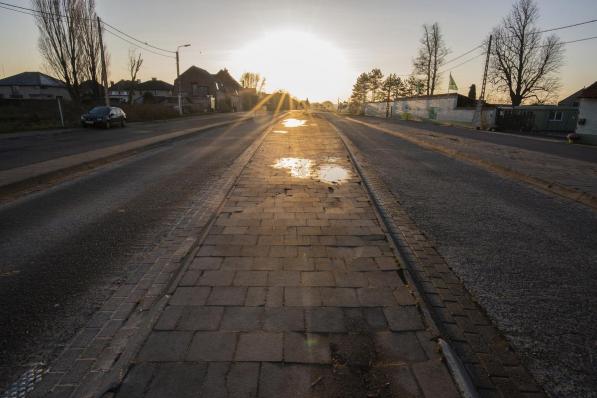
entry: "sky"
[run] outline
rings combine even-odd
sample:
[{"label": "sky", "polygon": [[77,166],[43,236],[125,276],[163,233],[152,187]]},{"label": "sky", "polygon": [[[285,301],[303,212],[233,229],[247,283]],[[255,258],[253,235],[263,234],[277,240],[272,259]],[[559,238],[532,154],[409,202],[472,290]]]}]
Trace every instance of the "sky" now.
[{"label": "sky", "polygon": [[[190,43],[191,47],[180,49],[181,72],[194,64],[213,73],[226,67],[237,80],[244,71],[261,73],[267,80],[265,90],[286,89],[299,98],[315,101],[347,99],[357,75],[378,66],[385,74],[393,72],[403,76],[412,72],[412,59],[416,54],[424,23],[438,22],[450,51],[449,60],[479,45],[490,31],[511,8],[511,0],[419,0],[415,1],[389,0],[222,0],[215,1],[193,0],[97,0],[97,13],[108,23],[133,36],[161,48],[175,49],[178,45]],[[37,47],[38,31],[31,16],[0,9],[0,76],[5,77],[24,71],[44,71],[44,64]],[[562,84],[560,99],[597,80],[597,40],[566,45],[565,62],[560,74]],[[597,18],[597,0],[540,0],[540,27],[546,29]],[[479,57],[463,65],[459,64],[476,56],[477,51],[445,67],[445,73],[439,92],[446,92],[448,84],[447,74],[451,72],[462,94],[466,94],[471,83],[481,85],[483,57]],[[142,80],[156,78],[172,83],[176,75],[175,60],[144,52],[144,63],[138,77]],[[116,81],[127,77],[127,56],[131,45],[107,33],[106,41],[111,57],[110,80]],[[597,35],[597,23],[556,32],[565,41]],[[29,7],[29,0],[2,0],[8,3]]]}]

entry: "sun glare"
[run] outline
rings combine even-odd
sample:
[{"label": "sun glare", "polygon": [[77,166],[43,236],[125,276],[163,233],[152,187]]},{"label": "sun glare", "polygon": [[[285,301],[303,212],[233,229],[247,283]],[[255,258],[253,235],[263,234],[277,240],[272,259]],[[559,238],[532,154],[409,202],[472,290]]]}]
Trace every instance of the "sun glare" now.
[{"label": "sun glare", "polygon": [[238,75],[246,71],[257,72],[266,78],[266,91],[270,92],[279,89],[287,90],[296,97],[303,99],[308,97],[311,101],[332,100],[343,94],[346,88],[351,86],[353,77],[345,55],[341,50],[331,43],[309,33],[289,30],[282,30],[269,33],[254,41],[250,42],[244,47],[234,52],[231,61],[231,69]]}]

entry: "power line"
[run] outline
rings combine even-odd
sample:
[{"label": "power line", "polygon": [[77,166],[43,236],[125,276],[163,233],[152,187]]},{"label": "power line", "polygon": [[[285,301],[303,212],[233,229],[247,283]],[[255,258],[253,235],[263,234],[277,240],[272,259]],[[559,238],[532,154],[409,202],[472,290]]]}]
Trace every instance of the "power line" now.
[{"label": "power line", "polygon": [[154,54],[157,55],[168,58],[174,59],[176,58],[165,54],[159,53],[155,51],[143,47],[125,38],[105,27],[104,26],[104,30],[114,36],[138,48],[143,50]]},{"label": "power line", "polygon": [[[597,22],[597,19],[589,20],[573,24],[566,25],[548,29],[530,33],[533,34],[538,34],[543,33],[560,30],[574,27],[592,23]],[[461,58],[475,51],[475,50],[484,46],[483,43],[464,53],[459,56],[449,60],[444,63],[444,65],[448,64]],[[503,38],[511,38],[515,36],[507,36]],[[565,44],[567,43],[562,43]]]},{"label": "power line", "polygon": [[[33,16],[35,17],[41,14],[44,14],[66,19],[69,17],[65,15],[41,11],[4,2],[0,2],[0,8]],[[136,38],[128,34],[108,23],[102,20],[105,30],[107,25],[108,26],[123,35],[131,39],[148,47],[165,52],[174,54],[177,52],[174,51],[163,49]],[[151,53],[171,58],[173,57],[158,53],[140,46],[125,39],[121,36],[113,32],[109,32],[113,35],[128,43]],[[83,18],[86,20],[96,20],[93,18]]]},{"label": "power line", "polygon": [[450,71],[459,67],[476,59],[480,57],[485,55],[485,52],[483,52],[467,60],[460,63],[455,66],[447,68],[439,72],[440,73],[450,70]]},{"label": "power line", "polygon": [[16,12],[28,15],[35,16],[35,14],[29,12],[23,11],[16,9],[10,8],[6,6],[2,5],[5,4],[0,2],[0,8],[1,8],[15,12]]},{"label": "power line", "polygon": [[108,26],[123,35],[133,40],[160,51],[166,52],[174,54],[177,52],[160,48],[138,39],[124,32],[113,26],[102,20],[102,23],[107,26]]},{"label": "power line", "polygon": [[593,37],[589,37],[573,40],[560,43],[558,44],[569,44],[584,41],[595,39],[597,39],[597,36],[591,36]]},{"label": "power line", "polygon": [[474,48],[462,54],[461,55],[450,60],[445,62],[444,65],[448,64],[461,58],[469,54],[482,47],[483,47],[483,44],[480,44]]}]

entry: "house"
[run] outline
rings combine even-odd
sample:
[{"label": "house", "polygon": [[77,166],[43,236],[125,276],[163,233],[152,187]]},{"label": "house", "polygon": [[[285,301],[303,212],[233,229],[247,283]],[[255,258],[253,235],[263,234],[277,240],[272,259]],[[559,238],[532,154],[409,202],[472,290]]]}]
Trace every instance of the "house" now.
[{"label": "house", "polygon": [[575,132],[580,136],[581,143],[597,144],[597,81],[584,90],[579,96],[579,108],[578,125]]},{"label": "house", "polygon": [[218,111],[232,111],[240,109],[240,98],[239,93],[241,87],[226,69],[220,70],[217,74],[213,75],[207,71],[196,66],[192,66],[175,79],[175,85],[176,91],[180,86],[181,94],[189,103],[192,110],[204,112],[217,110]]},{"label": "house", "polygon": [[38,72],[23,72],[16,75],[5,78],[0,80],[0,98],[13,99],[51,99],[60,98],[71,101],[71,96],[65,84],[61,81],[45,74]]},{"label": "house", "polygon": [[165,102],[167,98],[172,97],[174,93],[174,86],[166,82],[153,78],[145,82],[141,83],[136,86],[136,90],[140,96],[137,100],[137,102],[143,102],[150,101],[149,98],[151,98],[151,101],[157,103]]},{"label": "house", "polygon": [[571,106],[541,105],[531,105],[527,106],[502,106],[498,107],[495,122],[497,130],[536,133],[542,133],[563,136],[574,131],[576,127],[578,116],[578,108]]},{"label": "house", "polygon": [[[108,94],[110,101],[120,102],[124,103],[128,102],[129,91],[133,89],[134,84],[129,80],[121,80],[116,83],[111,82],[110,86],[108,89]],[[133,101],[134,101],[141,96],[137,93],[133,92]]]}]

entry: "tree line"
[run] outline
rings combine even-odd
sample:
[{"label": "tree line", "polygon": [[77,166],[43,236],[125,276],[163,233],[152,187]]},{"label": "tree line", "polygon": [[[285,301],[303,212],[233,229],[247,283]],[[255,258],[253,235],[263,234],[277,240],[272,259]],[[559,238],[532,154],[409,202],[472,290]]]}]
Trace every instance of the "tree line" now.
[{"label": "tree line", "polygon": [[[563,63],[564,48],[561,40],[554,34],[544,36],[538,25],[539,9],[535,0],[517,0],[513,5],[511,10],[491,32],[492,42],[488,74],[488,82],[496,95],[509,99],[512,105],[517,106],[526,101],[544,103],[553,100],[560,86],[558,73]],[[432,24],[424,24],[417,55],[412,61],[413,70],[411,75],[403,79],[392,72],[384,79],[383,73],[377,68],[358,76],[352,90],[350,101],[352,111],[361,112],[363,103],[379,101],[392,101],[398,98],[419,95],[435,95],[442,80],[442,67],[448,63],[446,59],[450,52],[445,42],[441,28],[437,22]],[[476,100],[476,84],[469,88],[469,97]],[[489,36],[481,47],[488,48]]]}]

